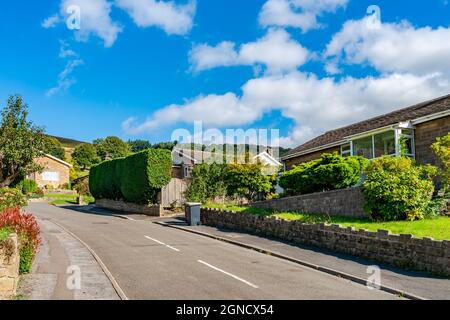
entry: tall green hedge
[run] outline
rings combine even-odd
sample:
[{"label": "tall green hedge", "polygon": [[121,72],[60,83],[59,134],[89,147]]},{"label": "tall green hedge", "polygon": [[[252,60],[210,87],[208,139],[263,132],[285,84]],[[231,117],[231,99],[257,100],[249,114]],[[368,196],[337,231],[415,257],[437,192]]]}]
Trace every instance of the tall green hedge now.
[{"label": "tall green hedge", "polygon": [[139,204],[144,204],[155,203],[159,190],[170,182],[172,166],[171,152],[168,150],[149,149],[127,157],[104,162],[91,168],[89,182],[90,190],[93,196],[98,199],[102,199],[123,200],[127,202]]}]

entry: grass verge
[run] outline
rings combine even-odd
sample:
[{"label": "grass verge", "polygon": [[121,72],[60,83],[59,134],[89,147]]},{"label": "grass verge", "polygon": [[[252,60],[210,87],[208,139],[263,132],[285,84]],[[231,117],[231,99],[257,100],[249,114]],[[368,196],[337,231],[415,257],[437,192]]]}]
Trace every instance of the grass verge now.
[{"label": "grass verge", "polygon": [[439,240],[450,240],[450,217],[440,216],[435,218],[415,221],[399,221],[381,222],[373,221],[368,218],[358,218],[339,216],[316,215],[291,212],[278,212],[269,210],[253,208],[249,208],[236,205],[218,204],[207,204],[203,207],[214,208],[239,212],[250,214],[266,216],[275,216],[283,219],[295,221],[300,221],[304,223],[320,223],[339,224],[346,227],[354,227],[358,229],[367,229],[371,231],[376,231],[380,229],[389,230],[393,233],[398,234],[411,234],[417,237],[430,237]]},{"label": "grass verge", "polygon": [[[78,195],[68,194],[46,194],[45,196],[49,201],[50,204],[55,205],[60,205],[77,204],[77,199]],[[83,196],[84,202],[90,204],[95,202],[95,199],[91,196]]]}]

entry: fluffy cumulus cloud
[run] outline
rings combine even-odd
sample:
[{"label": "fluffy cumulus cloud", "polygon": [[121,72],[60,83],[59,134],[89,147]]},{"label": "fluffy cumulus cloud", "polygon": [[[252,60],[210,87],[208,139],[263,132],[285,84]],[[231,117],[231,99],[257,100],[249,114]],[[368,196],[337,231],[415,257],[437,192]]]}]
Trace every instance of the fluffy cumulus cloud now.
[{"label": "fluffy cumulus cloud", "polygon": [[449,83],[444,81],[438,76],[417,76],[409,74],[393,74],[377,78],[370,77],[359,79],[348,77],[338,81],[332,78],[319,79],[315,75],[293,72],[289,74],[276,76],[267,76],[250,80],[242,88],[242,96],[234,94],[200,96],[182,105],[171,105],[159,110],[148,119],[140,124],[128,119],[124,122],[123,129],[130,134],[135,134],[154,131],[165,126],[180,123],[192,124],[193,121],[202,120],[205,126],[223,128],[249,125],[263,116],[268,110],[280,110],[284,117],[291,119],[295,122],[296,126],[288,137],[281,137],[280,142],[286,146],[292,146],[305,141],[327,130],[380,114],[446,93]]},{"label": "fluffy cumulus cloud", "polygon": [[322,27],[318,21],[318,17],[327,12],[336,12],[337,9],[346,6],[349,0],[268,0],[263,6],[259,17],[259,21],[262,26],[274,26],[300,28],[304,32]]},{"label": "fluffy cumulus cloud", "polygon": [[47,29],[52,28],[60,24],[69,22],[76,18],[72,10],[67,11],[74,6],[79,8],[80,18],[80,28],[74,30],[75,34],[75,38],[79,41],[87,41],[91,36],[95,36],[103,40],[105,47],[111,47],[116,41],[119,35],[123,30],[123,26],[111,18],[111,12],[114,5],[122,9],[128,13],[139,27],[146,27],[155,26],[161,28],[168,34],[185,35],[192,29],[194,16],[196,11],[196,1],[192,0],[186,4],[182,5],[178,5],[173,1],[151,0],[115,0],[114,2],[106,0],[61,0],[60,7],[60,12],[47,18],[41,23],[42,27]]},{"label": "fluffy cumulus cloud", "polygon": [[325,56],[342,64],[368,64],[382,72],[408,72],[420,75],[445,72],[450,78],[450,61],[449,57],[450,51],[450,28],[439,27],[434,29],[429,27],[416,28],[406,21],[399,23],[382,23],[375,27],[369,17],[356,21],[352,20],[345,23],[341,31],[336,34],[326,48]]},{"label": "fluffy cumulus cloud", "polygon": [[194,71],[201,71],[217,67],[221,67],[243,65],[249,65],[251,66],[262,65],[266,67],[267,73],[280,73],[295,70],[302,65],[308,60],[309,54],[308,50],[296,41],[292,39],[289,33],[282,29],[269,29],[266,35],[254,42],[247,43],[242,45],[237,49],[235,43],[227,41],[219,43],[216,47],[205,44],[195,45],[190,53],[190,62]]},{"label": "fluffy cumulus cloud", "polygon": [[103,40],[105,47],[111,47],[115,42],[119,34],[122,30],[122,26],[118,23],[113,21],[110,15],[112,8],[111,3],[106,0],[62,0],[60,7],[60,14],[64,21],[71,18],[71,13],[67,10],[72,6],[77,6],[80,10],[80,29],[75,31],[75,36],[78,41],[86,41],[93,35],[98,37]]},{"label": "fluffy cumulus cloud", "polygon": [[173,1],[143,0],[116,0],[116,5],[128,12],[128,13],[139,27],[145,27],[156,26],[162,28],[167,34],[183,35],[187,34],[192,29],[194,16],[196,11],[196,1],[192,0],[186,4],[182,5],[178,5]]}]

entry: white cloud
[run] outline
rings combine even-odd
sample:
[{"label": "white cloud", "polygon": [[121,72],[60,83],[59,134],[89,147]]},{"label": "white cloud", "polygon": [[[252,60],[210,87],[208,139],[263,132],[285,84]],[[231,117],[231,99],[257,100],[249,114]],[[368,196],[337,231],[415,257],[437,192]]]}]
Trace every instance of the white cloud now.
[{"label": "white cloud", "polygon": [[178,5],[173,1],[143,0],[115,0],[116,5],[128,12],[128,13],[139,27],[145,27],[156,26],[162,28],[167,34],[184,35],[188,33],[192,29],[194,16],[196,12],[196,1],[192,0],[184,5]]},{"label": "white cloud", "polygon": [[68,60],[63,71],[59,74],[56,86],[46,91],[46,96],[49,97],[54,96],[55,94],[67,91],[67,90],[77,82],[75,78],[72,75],[75,69],[80,66],[84,65],[84,61],[78,58],[78,54],[70,48],[66,41],[60,40],[60,47],[59,58]]},{"label": "white cloud", "polygon": [[327,12],[334,12],[339,8],[346,7],[348,0],[268,0],[264,5],[260,13],[259,21],[262,26],[275,26],[299,28],[304,32],[322,27],[318,21],[318,17]]},{"label": "white cloud", "polygon": [[348,77],[338,81],[332,78],[319,79],[314,75],[295,72],[282,76],[268,76],[250,80],[242,88],[242,96],[230,92],[224,95],[215,95],[201,96],[181,105],[171,105],[159,110],[141,124],[137,124],[135,119],[125,121],[123,128],[130,134],[152,132],[168,125],[181,124],[190,124],[194,121],[201,120],[205,126],[222,128],[249,125],[271,110],[280,110],[283,116],[293,120],[295,125],[290,135],[279,140],[285,145],[292,146],[305,141],[328,130],[381,114],[447,93],[449,82],[437,75],[421,77],[409,74],[393,74],[376,78],[370,77],[359,79]]},{"label": "white cloud", "polygon": [[235,49],[236,45],[232,42],[225,41],[214,47],[204,44],[194,46],[190,53],[190,62],[194,71],[200,71],[217,67],[244,65],[263,65],[267,67],[267,73],[278,73],[291,71],[296,69],[307,61],[309,57],[309,52],[300,44],[291,38],[290,34],[282,29],[269,29],[266,35],[254,42],[247,43],[240,46],[239,50]]},{"label": "white cloud", "polygon": [[61,22],[59,15],[55,14],[45,19],[41,24],[43,28],[47,29],[55,27],[55,26]]},{"label": "white cloud", "polygon": [[442,72],[450,76],[450,28],[441,27],[434,29],[430,27],[416,28],[407,22],[395,23],[383,23],[377,28],[370,28],[370,21],[368,17],[360,20],[346,22],[341,31],[336,34],[328,45],[325,53],[326,57],[336,59],[342,63],[351,64],[368,64],[382,72],[405,72],[423,75]]},{"label": "white cloud", "polygon": [[70,49],[69,45],[66,41],[62,40],[60,40],[60,45],[59,58],[61,58],[76,57],[78,56],[76,52],[71,49]]},{"label": "white cloud", "polygon": [[83,60],[79,59],[75,60],[68,61],[63,71],[58,75],[58,79],[57,84],[56,86],[48,90],[46,93],[47,96],[50,97],[58,93],[66,91],[73,85],[76,83],[76,79],[72,77],[70,77],[73,72],[77,67],[82,65],[84,64]]},{"label": "white cloud", "polygon": [[81,11],[81,26],[80,30],[75,30],[75,36],[78,41],[87,41],[92,34],[103,40],[105,47],[111,47],[115,42],[119,34],[122,30],[122,26],[116,22],[113,21],[110,16],[112,4],[106,0],[62,0],[60,7],[60,15],[66,20],[69,16],[66,9],[74,5],[79,7]]}]

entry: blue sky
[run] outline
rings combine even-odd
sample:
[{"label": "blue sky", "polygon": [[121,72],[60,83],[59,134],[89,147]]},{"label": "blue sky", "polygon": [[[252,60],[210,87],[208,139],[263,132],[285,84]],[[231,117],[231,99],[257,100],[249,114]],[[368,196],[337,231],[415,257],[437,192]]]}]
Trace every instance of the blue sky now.
[{"label": "blue sky", "polygon": [[[328,130],[431,98],[450,93],[450,5],[444,0],[425,1],[299,0],[219,0],[175,1],[140,0],[77,0],[35,1],[3,1],[0,7],[0,34],[2,46],[0,53],[0,98],[3,106],[9,94],[20,93],[29,104],[31,119],[50,134],[88,141],[109,135],[115,135],[127,139],[143,138],[155,142],[169,140],[175,128],[191,128],[194,120],[201,120],[207,128],[280,128],[282,145],[294,146]],[[66,9],[71,3],[80,7],[81,30],[69,30],[65,23],[67,16]],[[377,5],[381,13],[381,22],[366,13],[369,5]]]}]

